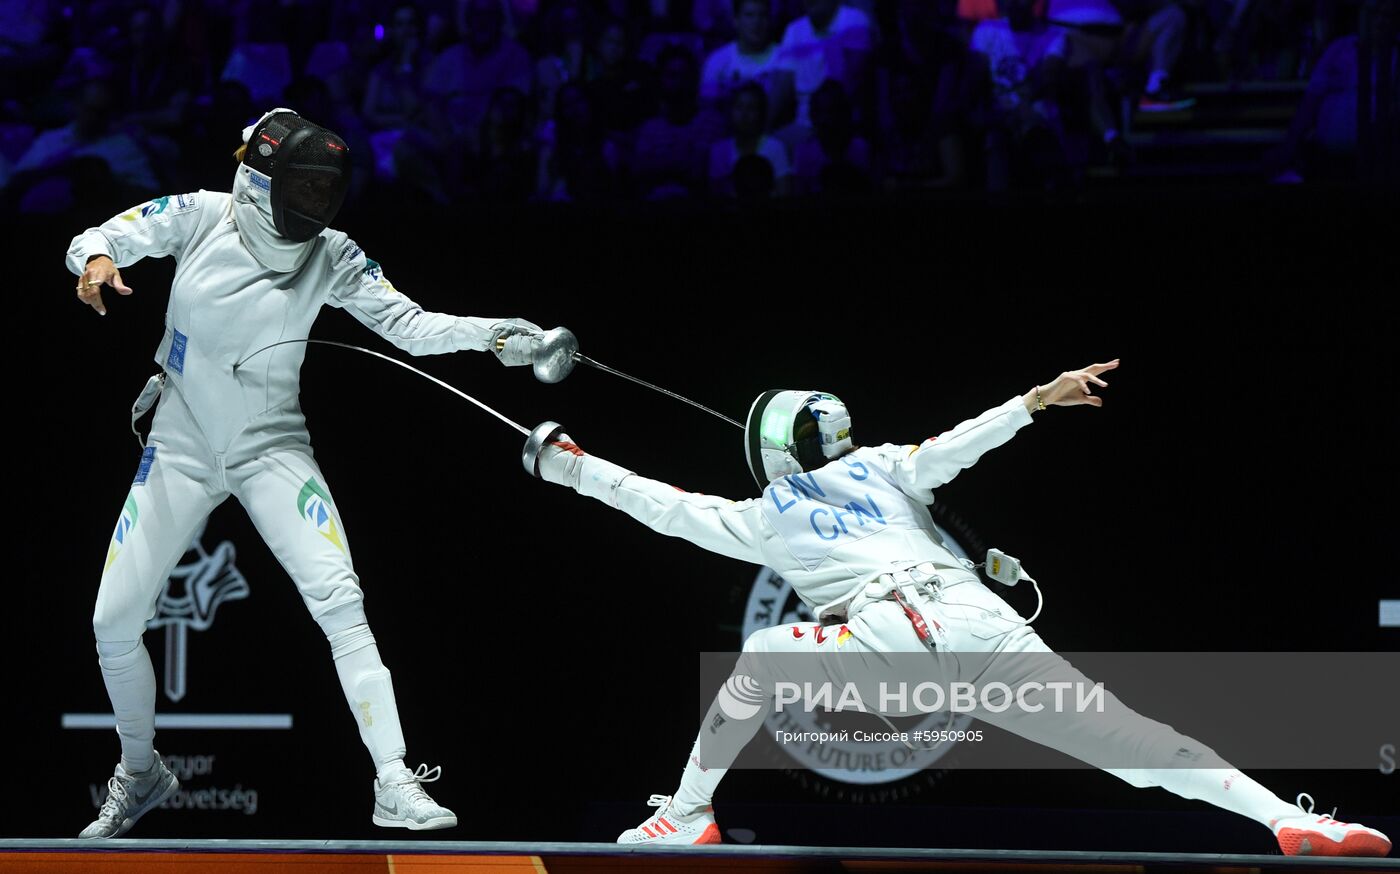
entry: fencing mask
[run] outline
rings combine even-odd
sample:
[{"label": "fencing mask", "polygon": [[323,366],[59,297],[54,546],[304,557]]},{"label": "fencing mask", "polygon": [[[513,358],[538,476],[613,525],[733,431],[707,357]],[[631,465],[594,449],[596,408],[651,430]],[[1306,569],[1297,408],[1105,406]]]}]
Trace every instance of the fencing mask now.
[{"label": "fencing mask", "polygon": [[248,138],[244,161],[251,185],[264,190],[268,196],[273,222],[279,235],[295,243],[312,240],[334,219],[349,189],[351,164],[346,144],[336,133],[303,118],[290,110],[276,110],[262,118],[253,128]]},{"label": "fencing mask", "polygon": [[752,405],[745,423],[745,454],[750,470],[761,488],[784,475],[816,469],[853,448],[849,413],[841,400],[832,394],[803,390],[770,390],[758,396]]}]

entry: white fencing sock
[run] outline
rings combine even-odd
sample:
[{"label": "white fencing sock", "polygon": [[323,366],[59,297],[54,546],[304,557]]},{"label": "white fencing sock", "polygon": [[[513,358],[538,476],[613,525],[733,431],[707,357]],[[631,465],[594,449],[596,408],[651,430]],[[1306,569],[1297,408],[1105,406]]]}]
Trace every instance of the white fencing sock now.
[{"label": "white fencing sock", "polygon": [[1276,818],[1298,814],[1298,808],[1275,795],[1252,778],[1236,769],[1159,769],[1151,772],[1151,778],[1160,786],[1184,798],[1202,800],[1221,808],[1245,816],[1269,827]]},{"label": "white fencing sock", "polygon": [[150,657],[142,641],[97,641],[98,659],[107,691],[112,704],[122,750],[121,764],[129,774],[149,771],[156,763],[153,745],[155,730],[156,679]]},{"label": "white fencing sock", "polygon": [[383,665],[373,637],[367,624],[359,624],[328,636],[338,676],[365,745],[373,758],[381,783],[386,778],[407,770],[404,760],[406,749],[395,701],[390,672]]}]

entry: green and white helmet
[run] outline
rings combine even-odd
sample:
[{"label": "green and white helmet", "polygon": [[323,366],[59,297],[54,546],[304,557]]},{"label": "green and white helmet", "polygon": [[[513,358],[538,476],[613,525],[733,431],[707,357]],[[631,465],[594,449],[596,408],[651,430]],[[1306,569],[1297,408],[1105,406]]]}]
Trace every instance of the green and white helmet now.
[{"label": "green and white helmet", "polygon": [[744,440],[746,460],[760,488],[785,475],[813,470],[853,449],[850,416],[844,403],[833,394],[807,390],[770,390],[759,395],[752,405],[746,420]]}]

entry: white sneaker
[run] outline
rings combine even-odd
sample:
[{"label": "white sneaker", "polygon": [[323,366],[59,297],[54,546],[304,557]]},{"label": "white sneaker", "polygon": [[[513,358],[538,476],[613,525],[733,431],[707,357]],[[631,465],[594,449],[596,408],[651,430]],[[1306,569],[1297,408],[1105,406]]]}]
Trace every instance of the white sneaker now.
[{"label": "white sneaker", "polygon": [[372,820],[375,825],[386,827],[400,827],[412,830],[430,830],[457,826],[458,820],[454,813],[438,804],[422,789],[420,784],[435,781],[441,776],[441,766],[430,769],[424,764],[413,772],[403,769],[383,784],[375,778],[375,801]]},{"label": "white sneaker", "polygon": [[80,833],[79,837],[86,839],[105,839],[118,837],[127,832],[143,814],[158,806],[179,789],[178,779],[166,766],[157,751],[154,766],[146,772],[130,774],[119,761],[108,784],[108,794],[96,819]]},{"label": "white sneaker", "polygon": [[[1289,855],[1382,857],[1388,855],[1391,848],[1391,841],[1381,832],[1361,825],[1338,822],[1330,815],[1320,815],[1313,812],[1313,798],[1302,792],[1296,800],[1301,813],[1294,816],[1279,817],[1270,823],[1283,853]],[[1303,807],[1303,798],[1307,798],[1307,808]]]},{"label": "white sneaker", "polygon": [[618,837],[617,843],[628,844],[673,844],[696,845],[721,843],[721,836],[711,807],[688,817],[681,817],[671,810],[672,796],[652,795],[647,802],[649,806],[658,807],[659,811],[636,828],[625,831]]}]

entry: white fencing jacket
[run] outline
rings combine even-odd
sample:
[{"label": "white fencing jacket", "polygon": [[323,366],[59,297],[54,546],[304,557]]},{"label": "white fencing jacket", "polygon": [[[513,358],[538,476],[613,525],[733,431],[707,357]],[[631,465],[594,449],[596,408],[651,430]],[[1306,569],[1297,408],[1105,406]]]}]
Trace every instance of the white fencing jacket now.
[{"label": "white fencing jacket", "polygon": [[967,575],[967,568],[940,540],[927,506],[933,501],[933,490],[949,481],[991,449],[1006,442],[1032,418],[1020,397],[1016,397],[919,445],[860,447],[812,472],[786,476],[767,485],[761,497],[737,502],[690,492],[640,476],[596,456],[584,456],[575,489],[622,510],[657,532],[686,539],[710,551],[769,567],[783,577],[815,613],[842,618],[854,588],[881,575],[925,563]]},{"label": "white fencing jacket", "polygon": [[264,351],[235,370],[235,365],[255,351],[280,340],[306,339],[323,303],[342,309],[395,345],[414,355],[488,349],[502,319],[468,318],[428,312],[393,287],[380,268],[345,233],[328,228],[306,244],[311,252],[289,273],[265,267],[248,248],[237,229],[231,194],[203,191],[157,198],[74,237],[67,254],[67,267],[81,277],[90,256],[107,255],[122,269],[145,257],[173,256],[177,261],[163,333],[155,358],[184,398],[215,453],[223,453],[248,423],[264,412],[296,403],[305,344],[289,344]]}]

